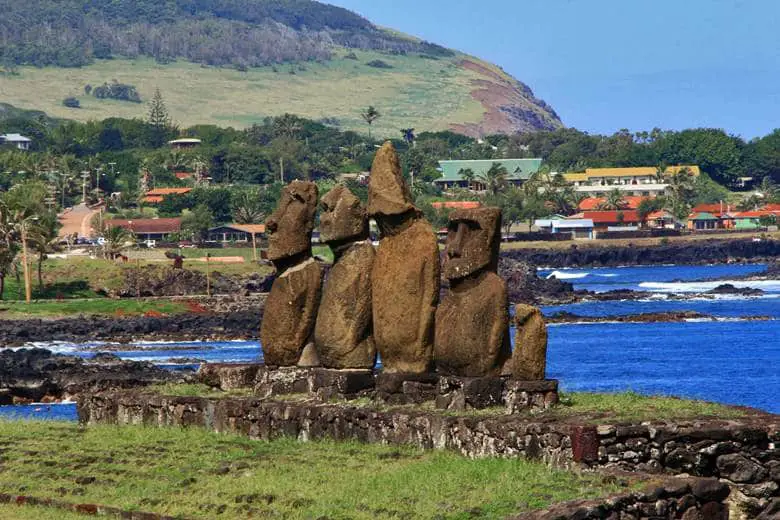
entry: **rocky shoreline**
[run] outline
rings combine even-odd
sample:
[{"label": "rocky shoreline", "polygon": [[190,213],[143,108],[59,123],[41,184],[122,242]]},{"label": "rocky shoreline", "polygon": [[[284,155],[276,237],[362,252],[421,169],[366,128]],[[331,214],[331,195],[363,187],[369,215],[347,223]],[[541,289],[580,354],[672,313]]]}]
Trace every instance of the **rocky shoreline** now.
[{"label": "rocky shoreline", "polygon": [[520,249],[502,252],[502,256],[540,266],[560,268],[569,267],[611,267],[629,265],[652,265],[675,264],[697,265],[715,263],[776,262],[780,254],[780,240],[766,239],[714,239],[697,241],[681,241],[649,246],[628,245],[624,246],[591,247],[574,244],[569,249]]},{"label": "rocky shoreline", "polygon": [[[644,313],[627,315],[595,316],[584,316],[562,311],[549,316],[545,320],[547,324],[555,324],[606,323],[679,323],[691,321],[720,321],[724,319],[711,315],[694,311],[679,311]],[[748,316],[739,318],[740,321],[768,321],[773,319],[768,316]]]}]

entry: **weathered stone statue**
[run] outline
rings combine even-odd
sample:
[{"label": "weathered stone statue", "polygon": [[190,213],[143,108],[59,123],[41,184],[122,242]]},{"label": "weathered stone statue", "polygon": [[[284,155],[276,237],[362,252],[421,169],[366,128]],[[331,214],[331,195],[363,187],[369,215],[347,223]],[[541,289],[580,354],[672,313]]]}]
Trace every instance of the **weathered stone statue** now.
[{"label": "weathered stone statue", "polygon": [[268,235],[268,258],[273,262],[278,274],[266,301],[260,336],[266,365],[273,366],[317,366],[317,361],[312,336],[320,298],[322,268],[311,256],[311,234],[313,229],[318,193],[316,185],[312,182],[294,181],[283,189],[277,209],[266,221],[266,231]]},{"label": "weathered stone statue", "polygon": [[369,232],[367,215],[358,198],[342,185],[338,185],[321,199],[320,237],[334,252],[334,263],[328,275],[318,313],[314,336],[316,348],[322,367],[337,369],[372,369],[375,363],[376,353],[373,336],[372,315],[371,274],[375,256],[374,247],[367,241]]},{"label": "weathered stone statue", "polygon": [[437,371],[442,374],[469,377],[499,376],[511,355],[507,290],[504,280],[498,276],[497,269],[500,241],[501,209],[490,207],[455,211],[451,214],[447,241],[444,274],[450,283],[450,290],[439,305],[436,314],[436,330],[434,358]]},{"label": "weathered stone statue", "polygon": [[548,338],[547,330],[542,313],[538,308],[523,304],[518,304],[515,309],[515,323],[516,329],[514,350],[511,362],[511,372],[514,378],[524,380],[533,381],[545,379],[546,362]]},{"label": "weathered stone statue", "polygon": [[372,273],[372,287],[374,338],[386,373],[424,373],[431,369],[434,333],[434,318],[440,283],[439,253],[436,238],[430,225],[412,203],[410,191],[403,179],[397,154],[391,143],[387,142],[380,148],[373,163],[369,185],[368,214],[377,221],[381,236]]}]

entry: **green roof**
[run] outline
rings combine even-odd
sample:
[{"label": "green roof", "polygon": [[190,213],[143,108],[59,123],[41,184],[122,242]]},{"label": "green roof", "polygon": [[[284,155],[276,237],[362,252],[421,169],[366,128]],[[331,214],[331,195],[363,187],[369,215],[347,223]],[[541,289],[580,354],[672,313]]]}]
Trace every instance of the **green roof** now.
[{"label": "green roof", "polygon": [[700,212],[695,214],[694,214],[692,218],[690,220],[698,221],[711,220],[720,220],[712,214],[707,212]]},{"label": "green roof", "polygon": [[536,158],[531,159],[514,159],[492,160],[449,160],[439,161],[440,169],[442,172],[442,177],[436,180],[436,182],[454,182],[464,180],[460,174],[462,170],[470,169],[475,173],[475,177],[484,176],[494,163],[500,163],[505,167],[508,173],[507,180],[512,181],[523,180],[528,180],[532,174],[536,173],[541,167],[542,159]]}]

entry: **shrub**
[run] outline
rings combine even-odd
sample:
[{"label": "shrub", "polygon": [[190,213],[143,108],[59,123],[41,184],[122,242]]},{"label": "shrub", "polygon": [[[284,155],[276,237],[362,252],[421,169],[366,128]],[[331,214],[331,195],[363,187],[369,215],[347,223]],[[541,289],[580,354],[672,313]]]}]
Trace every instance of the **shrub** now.
[{"label": "shrub", "polygon": [[391,65],[386,62],[382,60],[377,59],[371,61],[367,63],[368,66],[376,68],[385,69],[389,69],[393,68],[392,65]]},{"label": "shrub", "polygon": [[77,98],[73,97],[67,97],[63,99],[62,103],[65,107],[72,108],[80,108],[80,102]]},{"label": "shrub", "polygon": [[105,83],[102,85],[92,89],[92,94],[99,99],[112,99],[137,103],[141,103],[141,99],[140,95],[137,91],[135,86],[132,85],[119,83],[115,80],[111,83]]},{"label": "shrub", "polygon": [[357,55],[353,52],[350,52],[344,56],[344,59],[354,60],[358,60],[358,59]]}]

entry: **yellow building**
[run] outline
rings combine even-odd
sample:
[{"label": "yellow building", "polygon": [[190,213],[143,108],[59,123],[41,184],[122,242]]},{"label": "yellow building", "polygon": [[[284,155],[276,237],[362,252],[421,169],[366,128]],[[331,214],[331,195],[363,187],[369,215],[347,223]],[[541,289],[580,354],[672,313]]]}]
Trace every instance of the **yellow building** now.
[{"label": "yellow building", "polygon": [[589,168],[581,173],[564,173],[564,178],[575,187],[577,192],[595,197],[602,196],[615,189],[621,190],[628,196],[655,196],[664,192],[668,185],[668,177],[686,169],[695,177],[700,176],[700,167],[682,165],[680,166],[669,166],[661,175],[656,167],[601,168]]}]

